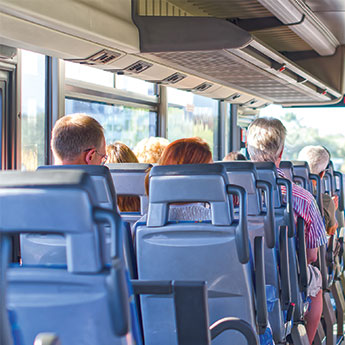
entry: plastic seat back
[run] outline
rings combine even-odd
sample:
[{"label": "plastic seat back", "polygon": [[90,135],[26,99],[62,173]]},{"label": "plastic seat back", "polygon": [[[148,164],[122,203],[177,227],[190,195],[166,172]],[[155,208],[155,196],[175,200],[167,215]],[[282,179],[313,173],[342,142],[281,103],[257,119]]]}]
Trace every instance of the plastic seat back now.
[{"label": "plastic seat back", "polygon": [[10,326],[9,314],[6,307],[6,300],[7,278],[7,268],[9,263],[10,251],[10,241],[8,237],[1,233],[0,234],[0,344],[10,345],[14,344],[13,342],[13,338]]},{"label": "plastic seat back", "polygon": [[[295,304],[295,314],[298,320],[303,316],[303,298],[300,290],[299,277],[299,269],[296,262],[297,253],[295,243],[295,225],[294,214],[292,204],[292,186],[289,180],[279,177],[275,164],[272,162],[255,162],[257,173],[260,179],[266,180],[272,184],[274,192],[274,197],[276,229],[277,231],[281,231],[281,227],[287,227],[288,231],[288,237],[287,241],[288,251],[288,272],[290,280],[290,284],[291,302]],[[287,190],[290,190],[290,194],[288,191],[288,197],[283,197],[281,191],[281,185]],[[289,169],[291,169],[291,164],[288,164]]]},{"label": "plastic seat back", "polygon": [[[71,171],[51,170],[31,172],[6,172],[0,174],[0,207],[2,214],[0,218],[0,233],[7,235],[17,233],[40,234],[62,234],[66,239],[66,265],[12,266],[8,271],[8,308],[14,313],[22,345],[32,345],[38,333],[50,331],[58,335],[62,344],[126,344],[131,339],[128,288],[123,266],[122,243],[123,224],[118,214],[98,206],[92,181],[88,175],[80,171]],[[113,265],[110,269],[104,264],[102,254],[102,238],[99,225],[107,222],[114,239],[112,249]]]},{"label": "plastic seat back", "polygon": [[106,164],[110,171],[117,195],[126,196],[138,196],[140,199],[140,213],[133,212],[130,213],[124,212],[121,214],[124,220],[130,223],[131,225],[141,218],[141,216],[147,213],[148,203],[148,199],[145,190],[145,179],[147,171],[153,166],[151,164],[137,163],[119,163],[115,164]]},{"label": "plastic seat back", "polygon": [[89,174],[92,180],[94,187],[95,192],[95,196],[98,206],[112,210],[116,210],[116,190],[114,186],[112,178],[108,167],[100,165],[49,165],[38,167],[38,170],[47,169],[60,170],[58,169],[67,170],[81,170]]},{"label": "plastic seat back", "polygon": [[309,191],[310,193],[315,194],[313,188],[312,180],[314,176],[314,175],[310,173],[309,164],[305,161],[292,161],[293,165],[294,176],[296,176],[300,177],[303,182],[303,183],[302,187]]},{"label": "plastic seat back", "polygon": [[[288,309],[290,302],[290,282],[289,277],[284,281],[279,272],[283,272],[283,267],[278,271],[280,250],[280,235],[279,227],[275,227],[274,206],[274,191],[277,195],[277,188],[276,181],[272,179],[260,179],[254,162],[243,162],[236,161],[216,163],[223,165],[226,169],[230,183],[242,186],[247,191],[248,213],[248,233],[253,247],[255,237],[260,236],[264,236],[266,245],[265,248],[265,277],[268,291],[270,291],[270,295],[268,299],[269,317],[275,341],[282,342],[285,340],[285,322],[283,313],[283,309]],[[265,191],[265,206],[263,203],[262,191]],[[281,299],[280,290],[284,290],[285,297]]]},{"label": "plastic seat back", "polygon": [[[65,264],[65,259],[66,255],[65,250],[66,246],[65,239],[59,235],[39,235],[35,234],[25,235],[21,235],[21,255],[23,264],[36,264],[40,263]],[[83,171],[90,175],[94,188],[94,197],[98,206],[117,212],[116,201],[116,195],[115,190],[109,170],[107,167],[98,165],[59,165],[57,166],[42,166],[37,169],[40,170],[60,170],[64,171],[75,170]],[[110,235],[107,227],[104,225],[104,235],[106,243],[105,247],[103,250],[104,261],[109,261],[110,255]]]},{"label": "plastic seat back", "polygon": [[294,181],[293,176],[293,165],[291,161],[281,161],[279,167],[284,173],[286,177],[287,178],[292,182]]},{"label": "plastic seat back", "polygon": [[[147,222],[136,224],[136,244],[139,279],[162,280],[202,280],[207,282],[210,319],[211,323],[220,318],[228,316],[236,316],[248,322],[255,328],[252,280],[249,259],[248,235],[246,225],[244,190],[237,187],[241,207],[239,223],[234,220],[227,190],[227,176],[223,166],[214,164],[158,166],[152,168],[150,175],[150,190]],[[141,300],[144,334],[147,344],[178,344],[170,335],[176,332],[173,318],[174,312],[172,300],[166,296],[144,296]],[[202,222],[186,221],[169,221],[169,204],[180,203],[208,203],[211,209],[210,220]],[[214,340],[213,344],[245,344],[244,338],[231,331]]]}]

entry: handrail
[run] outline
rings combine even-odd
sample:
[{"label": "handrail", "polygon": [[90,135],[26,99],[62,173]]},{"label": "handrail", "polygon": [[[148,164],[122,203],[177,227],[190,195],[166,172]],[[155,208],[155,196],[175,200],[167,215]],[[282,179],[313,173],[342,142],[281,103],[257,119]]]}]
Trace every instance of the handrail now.
[{"label": "handrail", "polygon": [[300,290],[305,293],[306,296],[307,294],[308,280],[308,275],[307,270],[308,270],[305,240],[304,227],[304,221],[301,217],[297,217],[297,237],[298,247],[297,249],[299,266],[300,270]]},{"label": "handrail", "polygon": [[248,345],[259,345],[258,339],[253,329],[250,324],[243,320],[233,317],[227,317],[219,320],[214,323],[210,326],[211,337],[212,341],[214,339],[223,332],[227,330],[236,330],[240,332],[246,338]]},{"label": "handrail", "polygon": [[321,193],[321,179],[319,175],[315,174],[309,174],[309,178],[310,180],[314,180],[316,183],[316,200],[319,207],[320,212],[323,217],[323,209]]},{"label": "handrail", "polygon": [[344,184],[343,175],[342,173],[338,171],[334,171],[334,176],[339,178],[340,184],[340,190],[336,188],[336,192],[340,193],[339,194],[339,203],[338,207],[339,211],[344,211],[345,209],[345,201]]},{"label": "handrail", "polygon": [[247,221],[247,194],[244,188],[239,186],[229,184],[227,187],[227,193],[231,195],[236,195],[239,200],[239,223],[236,229],[235,237],[236,239],[236,244],[239,261],[243,264],[247,263],[249,260],[249,239]]},{"label": "handrail", "polygon": [[284,186],[286,190],[286,215],[288,226],[288,237],[290,238],[294,237],[295,233],[295,225],[293,207],[292,185],[291,181],[287,179],[283,178],[277,178],[277,184],[281,186]]},{"label": "handrail", "polygon": [[275,238],[275,219],[273,199],[273,188],[271,184],[271,183],[261,180],[257,180],[256,182],[256,186],[258,189],[262,189],[265,193],[266,197],[266,213],[264,221],[265,237],[265,241],[268,248],[274,248],[275,246],[276,239]]}]

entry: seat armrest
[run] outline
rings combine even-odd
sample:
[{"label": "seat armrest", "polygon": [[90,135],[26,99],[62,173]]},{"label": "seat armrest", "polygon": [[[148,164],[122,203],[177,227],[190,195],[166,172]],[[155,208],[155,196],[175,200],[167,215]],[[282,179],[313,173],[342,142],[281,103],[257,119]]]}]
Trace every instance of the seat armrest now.
[{"label": "seat armrest", "polygon": [[300,217],[298,217],[297,222],[297,252],[299,265],[300,275],[300,290],[305,293],[306,297],[307,295],[308,282],[307,265],[308,267],[307,261],[306,246],[305,242],[304,225],[304,220]]},{"label": "seat armrest", "polygon": [[259,334],[264,334],[268,324],[267,302],[266,293],[265,268],[264,258],[263,237],[259,236],[255,237],[254,241],[255,279],[255,289],[256,299],[257,315],[257,319],[259,330]]},{"label": "seat armrest", "polygon": [[286,226],[280,226],[279,235],[279,245],[280,265],[281,287],[281,297],[283,309],[287,310],[289,308],[291,300],[291,291],[290,276],[289,261],[288,240],[287,233],[288,231]]}]

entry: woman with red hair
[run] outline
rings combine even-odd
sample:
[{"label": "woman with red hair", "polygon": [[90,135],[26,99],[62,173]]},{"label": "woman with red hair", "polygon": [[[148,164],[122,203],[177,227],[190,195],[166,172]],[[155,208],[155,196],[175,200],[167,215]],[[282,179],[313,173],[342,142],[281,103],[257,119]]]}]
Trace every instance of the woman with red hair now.
[{"label": "woman with red hair", "polygon": [[[191,138],[186,138],[177,140],[169,144],[165,149],[159,161],[158,165],[196,164],[213,163],[212,154],[209,145],[203,139],[196,137]],[[196,203],[191,203],[171,204],[169,208],[169,220],[173,221],[178,220],[190,220],[199,221],[211,219],[211,214],[209,206],[203,203],[194,202]],[[145,184],[147,194],[149,194],[149,172],[146,177]]]}]

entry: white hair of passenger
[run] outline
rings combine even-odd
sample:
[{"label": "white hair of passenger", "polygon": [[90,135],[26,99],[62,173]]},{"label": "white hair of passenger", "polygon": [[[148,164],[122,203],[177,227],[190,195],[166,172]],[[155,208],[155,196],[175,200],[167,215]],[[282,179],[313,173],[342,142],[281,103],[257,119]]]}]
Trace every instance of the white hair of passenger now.
[{"label": "white hair of passenger", "polygon": [[251,123],[248,129],[247,141],[247,145],[248,151],[252,161],[267,161],[276,162],[279,158],[281,154],[283,149],[287,131],[281,121],[277,119],[269,117],[261,117],[263,118],[258,118]]},{"label": "white hair of passenger", "polygon": [[329,162],[330,158],[329,154],[325,148],[321,146],[314,146],[311,145],[304,147],[300,152],[298,156],[298,160],[309,162],[308,163],[310,170],[310,172],[314,174],[319,174],[325,170]]}]

